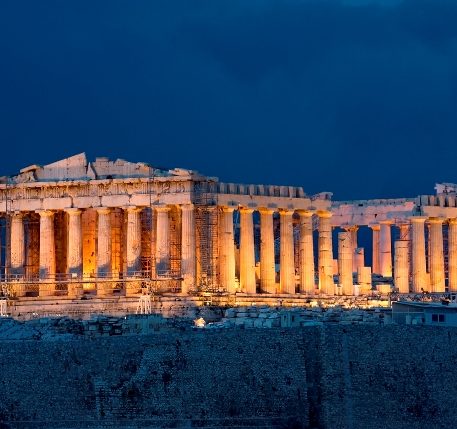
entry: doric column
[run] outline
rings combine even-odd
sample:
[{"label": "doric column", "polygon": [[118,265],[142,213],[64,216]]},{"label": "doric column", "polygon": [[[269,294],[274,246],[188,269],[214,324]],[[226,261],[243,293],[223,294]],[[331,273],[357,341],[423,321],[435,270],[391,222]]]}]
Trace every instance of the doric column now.
[{"label": "doric column", "polygon": [[[40,263],[40,279],[44,281],[46,280],[50,281],[54,281],[56,263],[55,254],[54,218],[54,213],[51,211],[44,210],[38,212],[40,215],[40,253],[39,257]],[[54,286],[49,283],[42,283],[39,288],[39,296],[50,296],[54,294]]]},{"label": "doric column", "polygon": [[[65,210],[68,216],[68,232],[67,255],[67,271],[70,275],[70,281],[74,278],[79,279],[82,277],[83,263],[83,244],[82,237],[81,210],[76,208],[67,208]],[[78,296],[82,293],[82,284],[77,282],[70,282],[68,285],[68,297],[74,298]]]},{"label": "doric column", "polygon": [[156,244],[156,267],[157,275],[166,275],[170,268],[170,254],[169,237],[170,233],[169,228],[170,221],[169,220],[169,214],[170,208],[166,206],[160,206],[156,207],[157,217]]},{"label": "doric column", "polygon": [[102,297],[107,295],[111,290],[111,285],[107,282],[100,281],[100,278],[105,277],[110,277],[112,274],[112,242],[111,219],[111,209],[106,207],[102,208],[97,208],[98,218],[97,241],[97,255],[96,259],[97,263],[97,275],[99,279],[97,283],[97,295]]},{"label": "doric column", "polygon": [[358,272],[359,268],[361,268],[365,267],[365,261],[364,252],[364,248],[360,247],[357,247],[354,252],[355,256],[355,265],[356,269],[355,272]]},{"label": "doric column", "polygon": [[425,235],[424,226],[426,218],[424,217],[411,217],[412,233],[412,286],[413,292],[421,292],[422,289],[426,290],[428,286],[426,269],[425,248]]},{"label": "doric column", "polygon": [[44,210],[38,212],[40,215],[40,278],[45,279],[50,277],[53,278],[55,274],[55,249],[54,226],[54,213],[51,211]]},{"label": "doric column", "polygon": [[184,294],[188,294],[189,290],[195,286],[196,276],[196,240],[195,223],[194,204],[180,205],[182,216],[181,215],[182,222],[182,226],[181,230],[182,234],[181,243],[181,268],[183,279],[181,292]]},{"label": "doric column", "polygon": [[352,250],[352,257],[353,263],[352,270],[353,272],[357,272],[357,263],[356,250],[358,246],[357,241],[358,243],[357,236],[357,232],[359,228],[360,227],[356,225],[352,225],[350,226],[344,227],[345,230],[350,233],[351,242]]},{"label": "doric column", "polygon": [[294,212],[293,210],[280,210],[280,279],[281,293],[294,294],[295,292],[295,277],[294,254],[293,225],[292,217]]},{"label": "doric column", "polygon": [[127,242],[126,246],[127,268],[127,275],[132,276],[136,272],[141,271],[141,219],[140,217],[142,208],[133,206],[125,208],[127,215]]},{"label": "doric column", "polygon": [[82,230],[81,217],[82,213],[80,209],[74,208],[69,208],[65,210],[68,215],[68,237],[67,260],[68,273],[76,275],[78,278],[82,276],[83,261],[82,244]]},{"label": "doric column", "polygon": [[351,231],[347,231],[338,233],[338,262],[339,284],[342,289],[343,295],[354,295],[353,286],[353,279],[352,275],[353,263],[353,254],[352,235]]},{"label": "doric column", "polygon": [[97,208],[98,218],[97,245],[97,275],[100,277],[106,277],[110,275],[112,270],[111,264],[112,258],[112,249],[111,226],[111,208]]},{"label": "doric column", "polygon": [[429,219],[430,227],[430,286],[432,292],[444,292],[445,290],[444,258],[443,237],[442,229],[443,219],[434,217]]},{"label": "doric column", "polygon": [[380,227],[377,223],[376,225],[369,225],[372,230],[372,273],[379,274],[380,274],[379,255],[379,243]]},{"label": "doric column", "polygon": [[315,294],[314,264],[314,254],[313,235],[312,218],[313,212],[302,210],[298,212],[300,216],[300,228],[299,251],[300,282],[300,293],[307,294]]},{"label": "doric column", "polygon": [[392,263],[391,240],[391,221],[381,221],[380,224],[380,274],[384,277],[392,277]]},{"label": "doric column", "polygon": [[261,291],[265,293],[276,293],[275,277],[276,275],[275,270],[274,247],[273,215],[274,209],[264,208],[259,209],[260,215],[260,279]]},{"label": "doric column", "polygon": [[405,240],[396,240],[394,246],[395,246],[394,269],[394,284],[400,293],[409,293],[409,241]]},{"label": "doric column", "polygon": [[236,293],[235,266],[235,257],[234,234],[233,215],[234,207],[221,207],[220,210],[220,278],[221,286],[229,293]]},{"label": "doric column", "polygon": [[253,209],[247,208],[240,208],[240,281],[243,292],[252,294],[256,293],[255,268],[254,237],[253,234]]},{"label": "doric column", "polygon": [[16,276],[22,277],[24,275],[25,257],[24,227],[23,220],[23,213],[19,212],[15,212],[11,217],[11,241],[10,239],[11,247],[11,275]]},{"label": "doric column", "polygon": [[332,239],[331,212],[323,211],[318,211],[317,213],[319,217],[319,238],[318,242],[319,250],[318,256],[319,284],[319,288],[321,292],[329,295],[334,295],[335,291],[335,286],[333,280],[333,262]]},{"label": "doric column", "polygon": [[449,284],[448,284],[450,292],[457,292],[457,218],[449,219],[448,232],[448,272]]}]

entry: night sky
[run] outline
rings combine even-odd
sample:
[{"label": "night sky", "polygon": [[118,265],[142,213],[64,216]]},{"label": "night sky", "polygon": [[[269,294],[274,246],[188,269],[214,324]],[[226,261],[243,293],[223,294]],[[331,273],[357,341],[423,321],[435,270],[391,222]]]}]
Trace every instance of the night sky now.
[{"label": "night sky", "polygon": [[414,196],[433,192],[435,181],[457,182],[457,0],[420,0],[205,0],[43,1],[0,0],[0,175],[12,174],[31,163],[45,164],[84,151],[91,158],[98,156],[148,162],[155,166],[191,168],[224,181],[302,186],[308,194],[330,190],[336,199]]}]

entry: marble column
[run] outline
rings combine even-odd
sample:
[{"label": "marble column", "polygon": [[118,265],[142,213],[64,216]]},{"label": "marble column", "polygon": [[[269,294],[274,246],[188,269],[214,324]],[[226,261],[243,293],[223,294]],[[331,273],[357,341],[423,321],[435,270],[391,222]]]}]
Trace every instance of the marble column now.
[{"label": "marble column", "polygon": [[68,238],[67,259],[68,273],[73,274],[77,277],[81,277],[83,269],[83,244],[82,237],[81,214],[82,214],[81,210],[74,208],[64,210],[68,213]]},{"label": "marble column", "polygon": [[353,263],[352,270],[353,272],[357,272],[357,263],[356,250],[358,246],[357,241],[357,232],[359,228],[359,226],[355,225],[351,225],[353,226],[344,227],[345,230],[350,233],[351,242],[352,250],[352,257]]},{"label": "marble column", "polygon": [[102,297],[108,295],[111,291],[111,283],[101,281],[101,278],[112,276],[112,242],[111,219],[111,209],[104,207],[102,208],[97,208],[98,219],[97,238],[97,253],[96,257],[97,269],[97,275],[99,279],[97,283],[97,295]]},{"label": "marble column", "polygon": [[333,279],[333,260],[332,239],[331,212],[323,211],[318,211],[317,213],[319,217],[318,261],[319,281],[319,288],[321,292],[330,295],[335,295],[335,287]]},{"label": "marble column", "polygon": [[111,208],[97,208],[98,218],[97,243],[97,275],[100,277],[107,277],[111,275],[112,269],[112,245],[111,222]]},{"label": "marble column", "polygon": [[232,207],[220,207],[220,278],[221,286],[229,293],[235,293],[237,290],[235,275],[235,257],[234,234],[233,216],[234,208]]},{"label": "marble column", "polygon": [[181,205],[182,221],[182,226],[181,231],[182,235],[181,240],[181,270],[183,278],[181,290],[182,294],[187,294],[195,287],[196,279],[196,240],[195,221],[194,204],[188,204],[186,205]]},{"label": "marble column", "polygon": [[67,260],[68,274],[74,275],[78,278],[82,277],[83,260],[82,229],[81,219],[82,211],[76,208],[70,208],[65,210],[68,215],[68,237]]},{"label": "marble column", "polygon": [[157,216],[156,239],[156,270],[158,276],[167,275],[170,268],[170,225],[169,214],[170,208],[166,206],[156,207]]},{"label": "marble column", "polygon": [[273,214],[275,210],[267,208],[262,208],[259,210],[260,214],[260,281],[261,291],[264,293],[276,293],[276,288],[275,280],[276,274],[275,269],[274,246]]},{"label": "marble column", "polygon": [[246,293],[252,294],[256,293],[255,264],[254,238],[253,231],[253,209],[247,208],[240,208],[240,280],[242,291]]},{"label": "marble column", "polygon": [[40,264],[40,278],[43,282],[39,287],[39,296],[50,296],[54,294],[54,285],[50,283],[45,283],[45,281],[51,282],[55,280],[56,259],[55,252],[54,218],[54,214],[52,211],[44,210],[38,212],[40,216],[40,252],[39,256]]},{"label": "marble column", "polygon": [[355,254],[355,265],[356,269],[355,272],[358,272],[359,268],[361,268],[365,267],[365,261],[364,252],[364,248],[360,247],[357,247],[354,252]]},{"label": "marble column", "polygon": [[314,261],[314,250],[313,239],[312,212],[304,210],[299,210],[300,220],[300,228],[299,251],[300,282],[300,293],[307,294],[315,294]]},{"label": "marble column", "polygon": [[369,225],[372,230],[372,273],[376,274],[380,274],[379,255],[380,225]]},{"label": "marble column", "polygon": [[11,238],[10,242],[11,254],[10,261],[11,265],[11,269],[10,273],[15,277],[24,277],[25,255],[25,239],[23,217],[23,213],[19,212],[15,212],[11,217]]},{"label": "marble column", "polygon": [[450,292],[457,292],[457,218],[449,219],[448,228],[448,280],[449,282],[448,287]]},{"label": "marble column", "polygon": [[141,270],[141,210],[143,209],[135,206],[125,207],[127,214],[127,240],[126,248],[127,270],[127,275],[130,277]]},{"label": "marble column", "polygon": [[352,274],[353,266],[353,254],[352,233],[349,231],[338,233],[338,262],[339,284],[342,291],[343,295],[354,295],[353,286],[353,278]]},{"label": "marble column", "polygon": [[443,219],[434,217],[429,219],[430,227],[430,287],[432,292],[444,292],[445,290],[444,254],[443,239],[443,233],[442,229]]},{"label": "marble column", "polygon": [[394,246],[395,246],[394,267],[394,284],[400,293],[409,293],[409,241],[405,240],[396,240]]},{"label": "marble column", "polygon": [[[70,276],[70,281],[73,279],[81,279],[83,267],[83,252],[82,229],[81,217],[82,211],[76,208],[67,208],[66,211],[68,218],[68,232],[67,255],[67,271]],[[70,282],[68,285],[68,296],[72,298],[79,297],[82,293],[82,283],[78,282]]]},{"label": "marble column", "polygon": [[293,220],[292,218],[294,211],[292,210],[280,210],[280,281],[281,293],[294,294],[295,292],[295,276],[294,253],[293,224]]},{"label": "marble column", "polygon": [[426,268],[425,243],[425,232],[424,228],[426,217],[411,217],[412,233],[412,288],[413,292],[419,293],[422,289],[426,290],[428,286]]},{"label": "marble column", "polygon": [[380,221],[380,251],[379,255],[380,267],[380,274],[384,277],[392,277],[392,262],[391,239],[391,221]]}]

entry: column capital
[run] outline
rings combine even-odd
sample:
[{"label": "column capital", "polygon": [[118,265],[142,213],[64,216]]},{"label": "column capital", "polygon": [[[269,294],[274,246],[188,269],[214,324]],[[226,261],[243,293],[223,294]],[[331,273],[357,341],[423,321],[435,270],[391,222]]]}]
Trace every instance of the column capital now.
[{"label": "column capital", "polygon": [[430,217],[428,220],[429,223],[432,224],[441,224],[445,221],[444,220],[443,218],[434,217]]},{"label": "column capital", "polygon": [[449,218],[448,221],[448,223],[453,225],[457,225],[457,218]]},{"label": "column capital", "polygon": [[54,215],[54,211],[48,210],[38,210],[34,212],[38,213],[40,216],[41,217],[52,217]]},{"label": "column capital", "polygon": [[220,210],[225,213],[233,213],[233,212],[236,208],[232,206],[219,206]]},{"label": "column capital", "polygon": [[254,212],[254,208],[244,207],[239,207],[240,214],[241,213],[252,214]]},{"label": "column capital", "polygon": [[315,211],[303,209],[297,209],[296,211],[299,216],[302,217],[308,218],[313,216],[314,212]]},{"label": "column capital", "polygon": [[165,205],[156,205],[158,206],[154,206],[154,208],[157,212],[162,213],[167,213],[172,209],[169,206]]},{"label": "column capital", "polygon": [[280,207],[279,212],[281,216],[285,216],[289,215],[292,216],[294,214],[295,210],[296,209],[285,209],[281,208]]},{"label": "column capital", "polygon": [[112,210],[110,207],[97,207],[95,208],[98,214],[110,214]]},{"label": "column capital", "polygon": [[143,209],[143,207],[133,206],[126,206],[122,208],[124,209],[123,210],[129,213],[138,213],[142,211]]},{"label": "column capital", "polygon": [[424,216],[414,216],[410,218],[411,223],[412,222],[419,223],[424,223],[428,218]]},{"label": "column capital", "polygon": [[71,216],[74,215],[80,215],[82,212],[82,210],[78,208],[65,208],[64,210],[67,214]]},{"label": "column capital", "polygon": [[374,231],[379,231],[380,229],[380,225],[378,224],[370,224],[372,225],[367,225]]},{"label": "column capital", "polygon": [[261,207],[258,209],[259,213],[269,215],[271,215],[278,209],[266,207]]},{"label": "column capital", "polygon": [[11,213],[11,217],[13,218],[22,219],[24,215],[24,212],[19,211],[15,211]]},{"label": "column capital", "polygon": [[191,211],[195,209],[195,205],[191,203],[189,204],[183,204],[179,206],[182,211]]},{"label": "column capital", "polygon": [[358,225],[348,225],[344,226],[341,226],[345,231],[350,232],[354,231],[358,231],[359,227]]},{"label": "column capital", "polygon": [[395,222],[394,221],[390,219],[385,219],[387,220],[383,220],[379,221],[379,224],[382,225],[391,225]]},{"label": "column capital", "polygon": [[315,213],[320,217],[318,218],[331,218],[332,216],[332,212],[323,210],[319,210]]}]

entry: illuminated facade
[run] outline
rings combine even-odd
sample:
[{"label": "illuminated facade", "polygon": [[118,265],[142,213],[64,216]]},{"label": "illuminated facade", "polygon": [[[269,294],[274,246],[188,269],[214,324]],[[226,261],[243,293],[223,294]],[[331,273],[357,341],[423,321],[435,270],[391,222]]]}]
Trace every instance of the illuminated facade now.
[{"label": "illuminated facade", "polygon": [[[18,175],[0,178],[1,254],[0,260],[3,291],[15,298],[79,298],[86,293],[101,297],[142,295],[151,286],[157,293],[166,292],[189,295],[205,292],[230,294],[345,295],[371,292],[373,277],[387,285],[390,281],[402,293],[426,291],[434,292],[457,291],[457,207],[455,185],[437,185],[437,195],[414,198],[339,202],[331,200],[331,194],[325,192],[309,197],[298,187],[224,183],[193,171],[181,169],[163,170],[145,164],[99,158],[89,163],[84,153],[42,167],[35,165],[22,169]],[[370,258],[366,258],[365,249],[358,246],[358,228],[371,227]],[[364,261],[371,259],[371,267]]]}]

